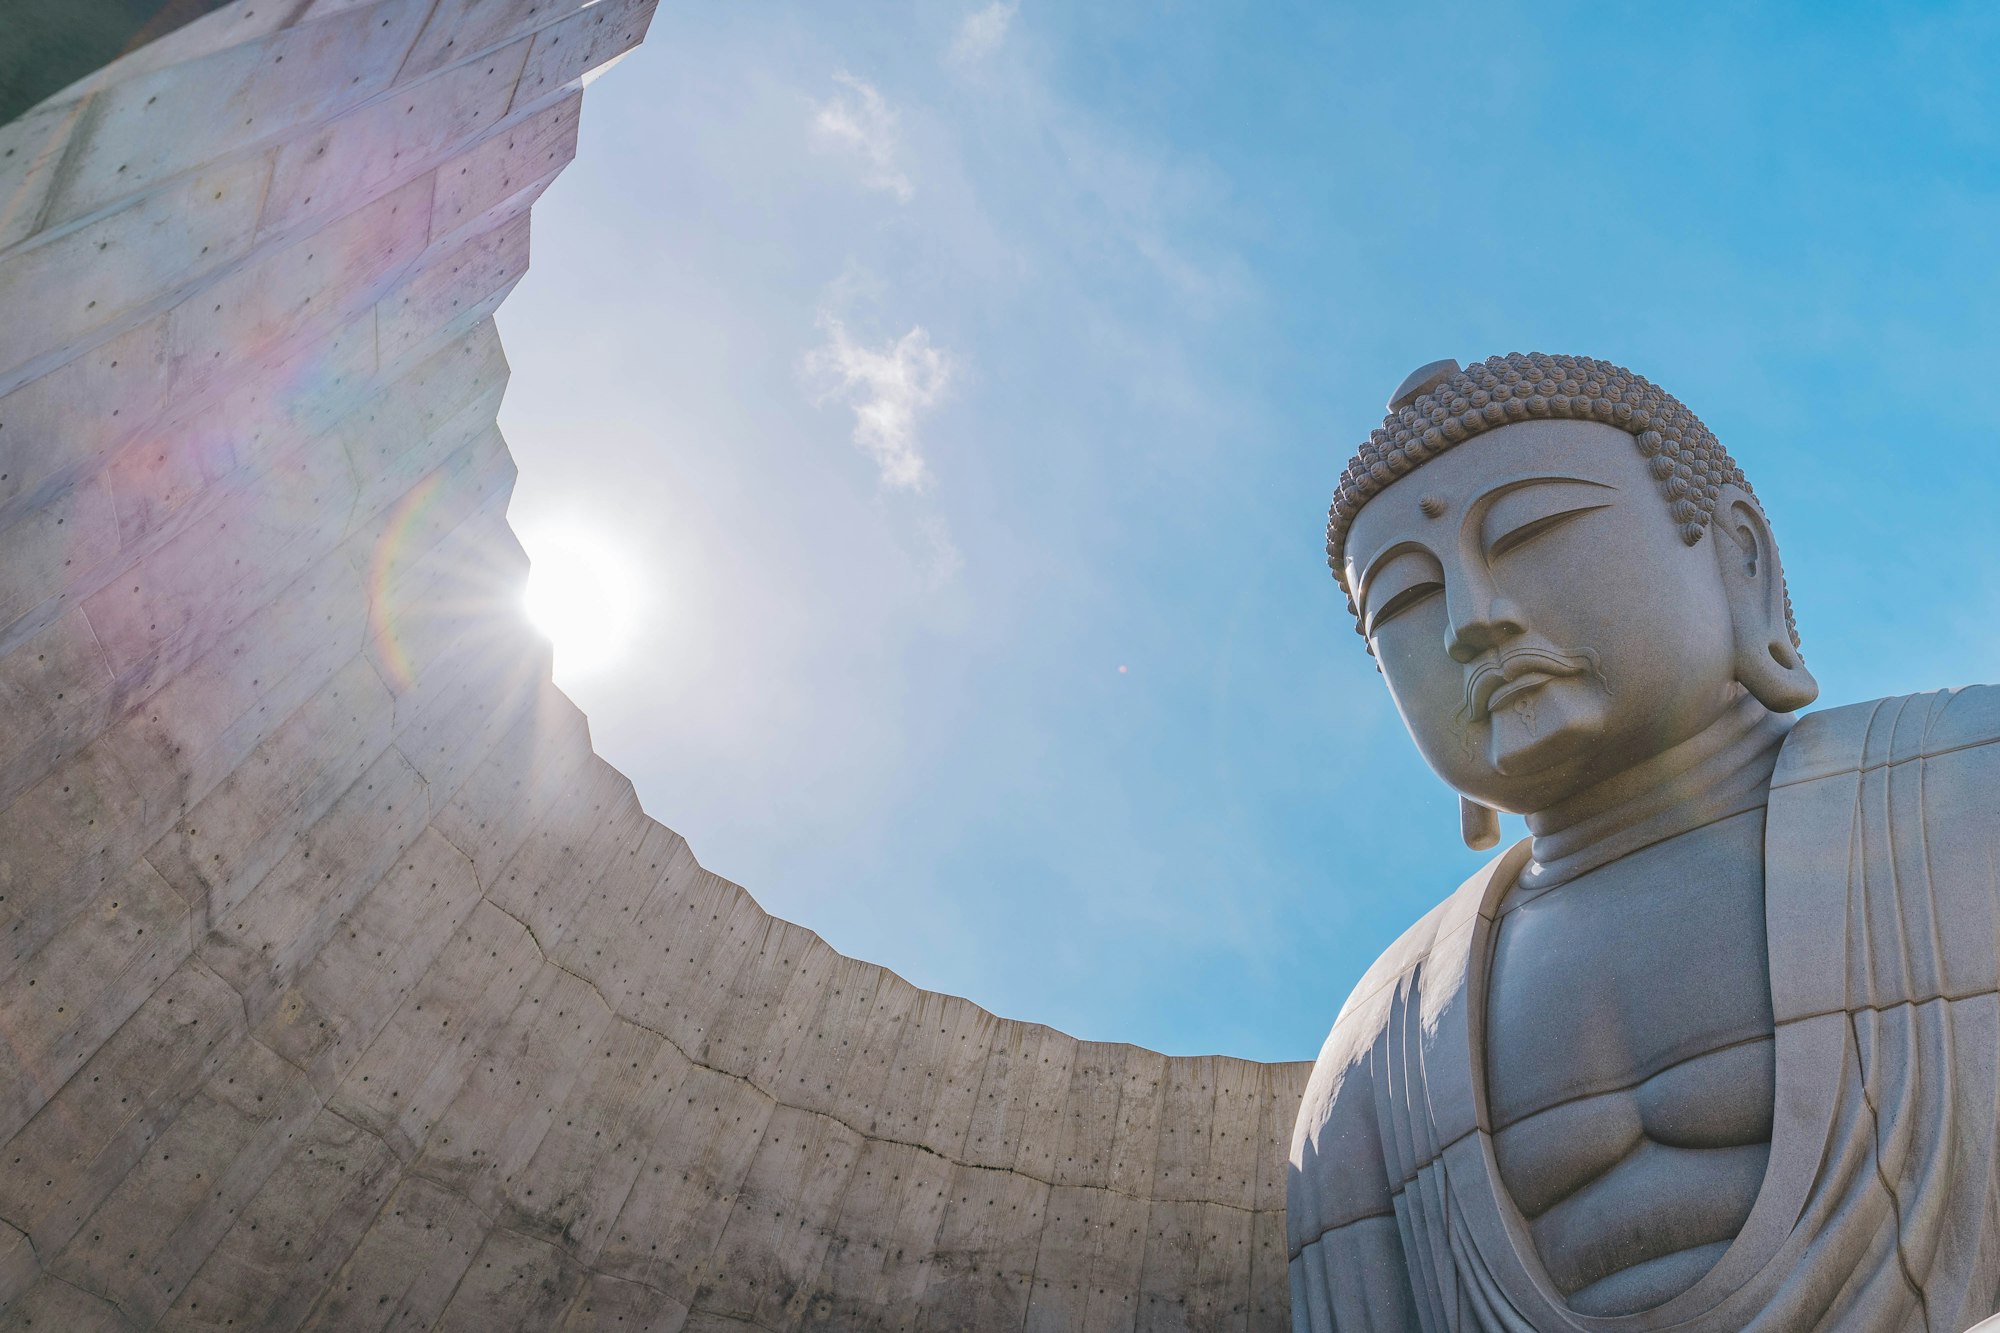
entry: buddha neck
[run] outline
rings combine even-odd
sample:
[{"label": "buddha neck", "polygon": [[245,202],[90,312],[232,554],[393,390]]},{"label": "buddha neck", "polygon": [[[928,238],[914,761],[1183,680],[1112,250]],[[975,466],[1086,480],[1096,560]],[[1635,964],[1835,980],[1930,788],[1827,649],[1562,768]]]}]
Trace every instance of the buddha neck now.
[{"label": "buddha neck", "polygon": [[1519,879],[1522,888],[1549,888],[1651,844],[1764,805],[1779,749],[1793,722],[1792,715],[1774,714],[1746,692],[1704,729],[1680,744],[1526,819],[1532,838],[1532,861]]}]

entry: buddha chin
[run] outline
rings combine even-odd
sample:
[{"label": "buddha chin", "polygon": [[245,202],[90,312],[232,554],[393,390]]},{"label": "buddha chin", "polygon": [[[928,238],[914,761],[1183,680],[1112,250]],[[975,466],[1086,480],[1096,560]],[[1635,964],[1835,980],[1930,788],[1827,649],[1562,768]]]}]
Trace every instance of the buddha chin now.
[{"label": "buddha chin", "polygon": [[1602,684],[1587,674],[1550,677],[1538,671],[1504,685],[1486,722],[1486,756],[1495,771],[1506,778],[1524,778],[1584,755],[1601,744],[1604,733],[1606,701]]}]

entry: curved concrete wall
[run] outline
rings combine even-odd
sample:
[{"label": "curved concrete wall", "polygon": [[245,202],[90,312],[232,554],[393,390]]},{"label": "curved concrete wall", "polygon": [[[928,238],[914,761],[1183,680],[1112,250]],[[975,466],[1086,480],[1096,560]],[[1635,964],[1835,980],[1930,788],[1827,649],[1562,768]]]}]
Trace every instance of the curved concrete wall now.
[{"label": "curved concrete wall", "polygon": [[228,0],[8,0],[5,9],[5,41],[0,43],[0,124],[12,120],[42,100],[138,47],[157,41],[204,14],[222,7]]},{"label": "curved concrete wall", "polygon": [[508,372],[489,315],[528,264],[528,207],[574,152],[581,75],[640,40],[652,0],[237,0],[0,127],[0,1009],[0,1325],[41,1328],[1277,1328],[1286,1325],[1283,1156],[1307,1065],[1173,1058],[1005,1020],[833,951],[703,868],[601,759],[514,609],[526,563],[504,520],[514,470],[494,420]]}]

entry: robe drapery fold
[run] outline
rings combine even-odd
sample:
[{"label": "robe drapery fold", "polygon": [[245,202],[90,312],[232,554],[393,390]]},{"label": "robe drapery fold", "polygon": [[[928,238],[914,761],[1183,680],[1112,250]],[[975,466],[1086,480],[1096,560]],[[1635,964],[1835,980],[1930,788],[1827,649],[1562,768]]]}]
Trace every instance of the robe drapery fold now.
[{"label": "robe drapery fold", "polygon": [[1526,841],[1502,853],[1398,940],[1369,971],[1343,1009],[1313,1071],[1295,1129],[1287,1186],[1293,1324],[1297,1333],[1806,1333],[1960,1333],[2000,1309],[2000,740],[2000,688],[1980,686],[1826,710],[1801,718],[1785,741],[1772,782],[1766,825],[1766,915],[1776,1036],[1777,1095],[1768,1171],[1744,1228],[1708,1275],[1670,1302],[1636,1314],[1595,1318],[1570,1311],[1542,1266],[1525,1220],[1499,1181],[1485,1102],[1483,1014],[1492,929],[1501,901],[1529,856]]}]

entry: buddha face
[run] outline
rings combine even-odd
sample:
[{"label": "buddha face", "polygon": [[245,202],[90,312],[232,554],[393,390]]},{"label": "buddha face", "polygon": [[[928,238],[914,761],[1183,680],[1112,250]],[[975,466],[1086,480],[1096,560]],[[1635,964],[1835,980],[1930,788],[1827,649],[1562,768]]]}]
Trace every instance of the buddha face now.
[{"label": "buddha face", "polygon": [[1525,813],[1548,807],[1699,733],[1742,695],[1735,666],[1743,608],[1761,600],[1767,620],[1776,558],[1753,502],[1737,488],[1726,488],[1714,522],[1699,544],[1687,546],[1632,436],[1599,422],[1546,419],[1510,424],[1453,448],[1392,483],[1360,510],[1347,537],[1345,571],[1364,629],[1402,718],[1428,763],[1457,791],[1493,808]]}]

